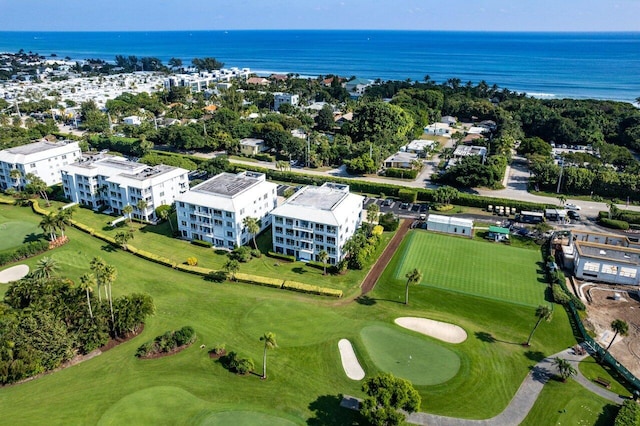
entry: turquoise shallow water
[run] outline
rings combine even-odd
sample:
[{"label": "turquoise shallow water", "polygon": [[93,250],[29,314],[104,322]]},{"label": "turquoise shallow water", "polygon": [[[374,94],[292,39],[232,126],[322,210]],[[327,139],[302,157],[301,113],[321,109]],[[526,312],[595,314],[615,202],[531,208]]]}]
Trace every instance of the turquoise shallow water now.
[{"label": "turquoise shallow water", "polygon": [[214,56],[229,66],[246,67],[263,74],[274,72],[291,72],[303,75],[336,74],[374,79],[421,80],[427,75],[440,84],[450,78],[476,83],[481,80],[503,87],[541,97],[593,98],[634,101],[640,93],[640,33],[543,33],[391,31],[372,30],[344,31],[297,30],[279,31],[248,31],[110,32],[0,32],[0,52],[32,51],[47,56],[54,53],[60,57],[69,56],[74,59],[97,58],[113,60],[116,55],[156,56],[166,62],[172,57],[182,58],[186,65],[195,57]]}]

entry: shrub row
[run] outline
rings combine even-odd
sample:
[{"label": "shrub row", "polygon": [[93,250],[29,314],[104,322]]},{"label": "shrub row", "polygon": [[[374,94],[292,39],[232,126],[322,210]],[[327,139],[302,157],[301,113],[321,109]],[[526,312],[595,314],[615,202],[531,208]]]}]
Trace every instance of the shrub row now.
[{"label": "shrub row", "polygon": [[402,201],[408,203],[415,203],[417,198],[417,193],[415,190],[409,189],[400,189],[398,192],[398,198]]},{"label": "shrub row", "polygon": [[176,264],[174,269],[178,270],[198,275],[206,276],[212,272],[216,272],[214,270],[207,268],[200,267],[195,265],[183,264]]},{"label": "shrub row", "polygon": [[278,278],[272,278],[242,273],[236,273],[235,278],[237,281],[246,283],[266,286],[281,289],[283,284],[283,280]]},{"label": "shrub row", "polygon": [[197,240],[193,239],[195,240],[191,240],[191,244],[198,246],[209,248],[210,248],[213,246],[211,242],[206,241],[202,240]]},{"label": "shrub row", "polygon": [[[562,270],[558,269],[552,271],[549,267],[550,262],[546,262],[545,266],[547,277],[550,282],[554,302],[561,304],[565,306],[571,301],[577,309],[584,311],[586,308],[583,302],[568,289],[566,285],[566,279]],[[552,261],[552,258],[548,259]]]},{"label": "shrub row", "polygon": [[416,178],[418,174],[418,170],[411,169],[391,168],[387,168],[384,172],[385,176],[395,178],[410,179],[412,180]]},{"label": "shrub row", "polygon": [[275,258],[292,262],[296,262],[296,258],[293,256],[280,253],[272,252],[274,251],[270,251],[267,253],[269,257],[271,257]]},{"label": "shrub row", "polygon": [[605,218],[601,218],[599,221],[601,225],[611,229],[628,230],[629,228],[629,223],[625,221]]},{"label": "shrub row", "polygon": [[[127,250],[131,252],[137,256],[147,260],[149,260],[162,265],[177,269],[178,265],[170,259],[166,258],[144,250],[138,249],[128,244]],[[187,267],[189,265],[179,265],[183,267]]]},{"label": "shrub row", "polygon": [[156,354],[169,352],[179,347],[192,344],[196,338],[196,334],[193,328],[189,326],[186,326],[176,331],[168,331],[161,335],[156,337],[153,341],[147,342],[142,345],[137,349],[136,354],[137,357],[147,357]]},{"label": "shrub row", "polygon": [[614,426],[635,426],[640,425],[640,405],[636,401],[630,400],[625,400],[622,405],[615,419]]},{"label": "shrub row", "polygon": [[39,240],[26,243],[21,246],[14,248],[0,251],[0,265],[4,265],[10,263],[22,260],[39,254],[48,250],[49,246],[49,242],[44,240]]},{"label": "shrub row", "polygon": [[300,292],[305,293],[335,297],[342,297],[343,293],[341,290],[326,288],[288,280],[285,280],[281,288],[286,289]]}]

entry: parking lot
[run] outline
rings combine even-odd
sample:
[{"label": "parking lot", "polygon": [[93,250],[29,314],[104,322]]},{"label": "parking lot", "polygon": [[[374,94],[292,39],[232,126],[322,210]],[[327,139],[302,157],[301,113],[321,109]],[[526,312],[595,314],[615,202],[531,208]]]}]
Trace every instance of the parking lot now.
[{"label": "parking lot", "polygon": [[380,198],[366,197],[364,205],[365,210],[370,205],[375,203],[379,206],[381,214],[385,214],[390,212],[397,216],[405,218],[419,218],[421,214],[427,215],[429,212],[429,205],[426,203],[406,203],[390,198],[382,199]]}]

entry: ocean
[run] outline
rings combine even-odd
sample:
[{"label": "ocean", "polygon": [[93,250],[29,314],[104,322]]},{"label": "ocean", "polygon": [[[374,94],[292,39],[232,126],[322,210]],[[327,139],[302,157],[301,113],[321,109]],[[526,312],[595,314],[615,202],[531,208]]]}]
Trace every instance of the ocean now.
[{"label": "ocean", "polygon": [[21,49],[47,56],[54,54],[75,59],[97,58],[112,61],[116,55],[154,56],[166,63],[171,57],[181,58],[186,66],[196,57],[214,57],[229,67],[248,67],[260,75],[275,73],[294,73],[306,76],[333,74],[383,80],[423,80],[426,75],[440,84],[451,78],[477,83],[483,79],[489,84],[543,98],[585,98],[619,100],[632,102],[640,96],[640,32],[626,33],[548,33],[339,30],[330,31],[322,30],[230,30],[226,31],[131,32],[0,32],[0,52],[16,52]]}]

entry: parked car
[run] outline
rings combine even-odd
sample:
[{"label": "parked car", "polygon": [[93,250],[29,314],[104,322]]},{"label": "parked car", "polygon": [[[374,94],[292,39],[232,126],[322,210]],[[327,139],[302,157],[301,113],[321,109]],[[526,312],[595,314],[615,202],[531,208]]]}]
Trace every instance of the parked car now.
[{"label": "parked car", "polygon": [[411,211],[416,212],[418,212],[420,208],[421,207],[417,204],[415,204],[411,206]]},{"label": "parked car", "polygon": [[567,213],[567,215],[570,219],[575,220],[580,220],[581,218],[578,212],[574,210],[570,210]]},{"label": "parked car", "polygon": [[409,208],[409,204],[405,202],[403,202],[400,207],[402,209],[407,209]]},{"label": "parked car", "polygon": [[566,205],[565,203],[565,208],[569,210],[581,210],[581,207],[575,204],[571,203],[567,203]]},{"label": "parked car", "polygon": [[429,211],[429,205],[427,204],[422,204],[419,211],[422,213]]},{"label": "parked car", "polygon": [[394,201],[393,200],[393,199],[388,198],[384,200],[382,204],[383,206],[387,206],[387,207],[392,205]]}]

